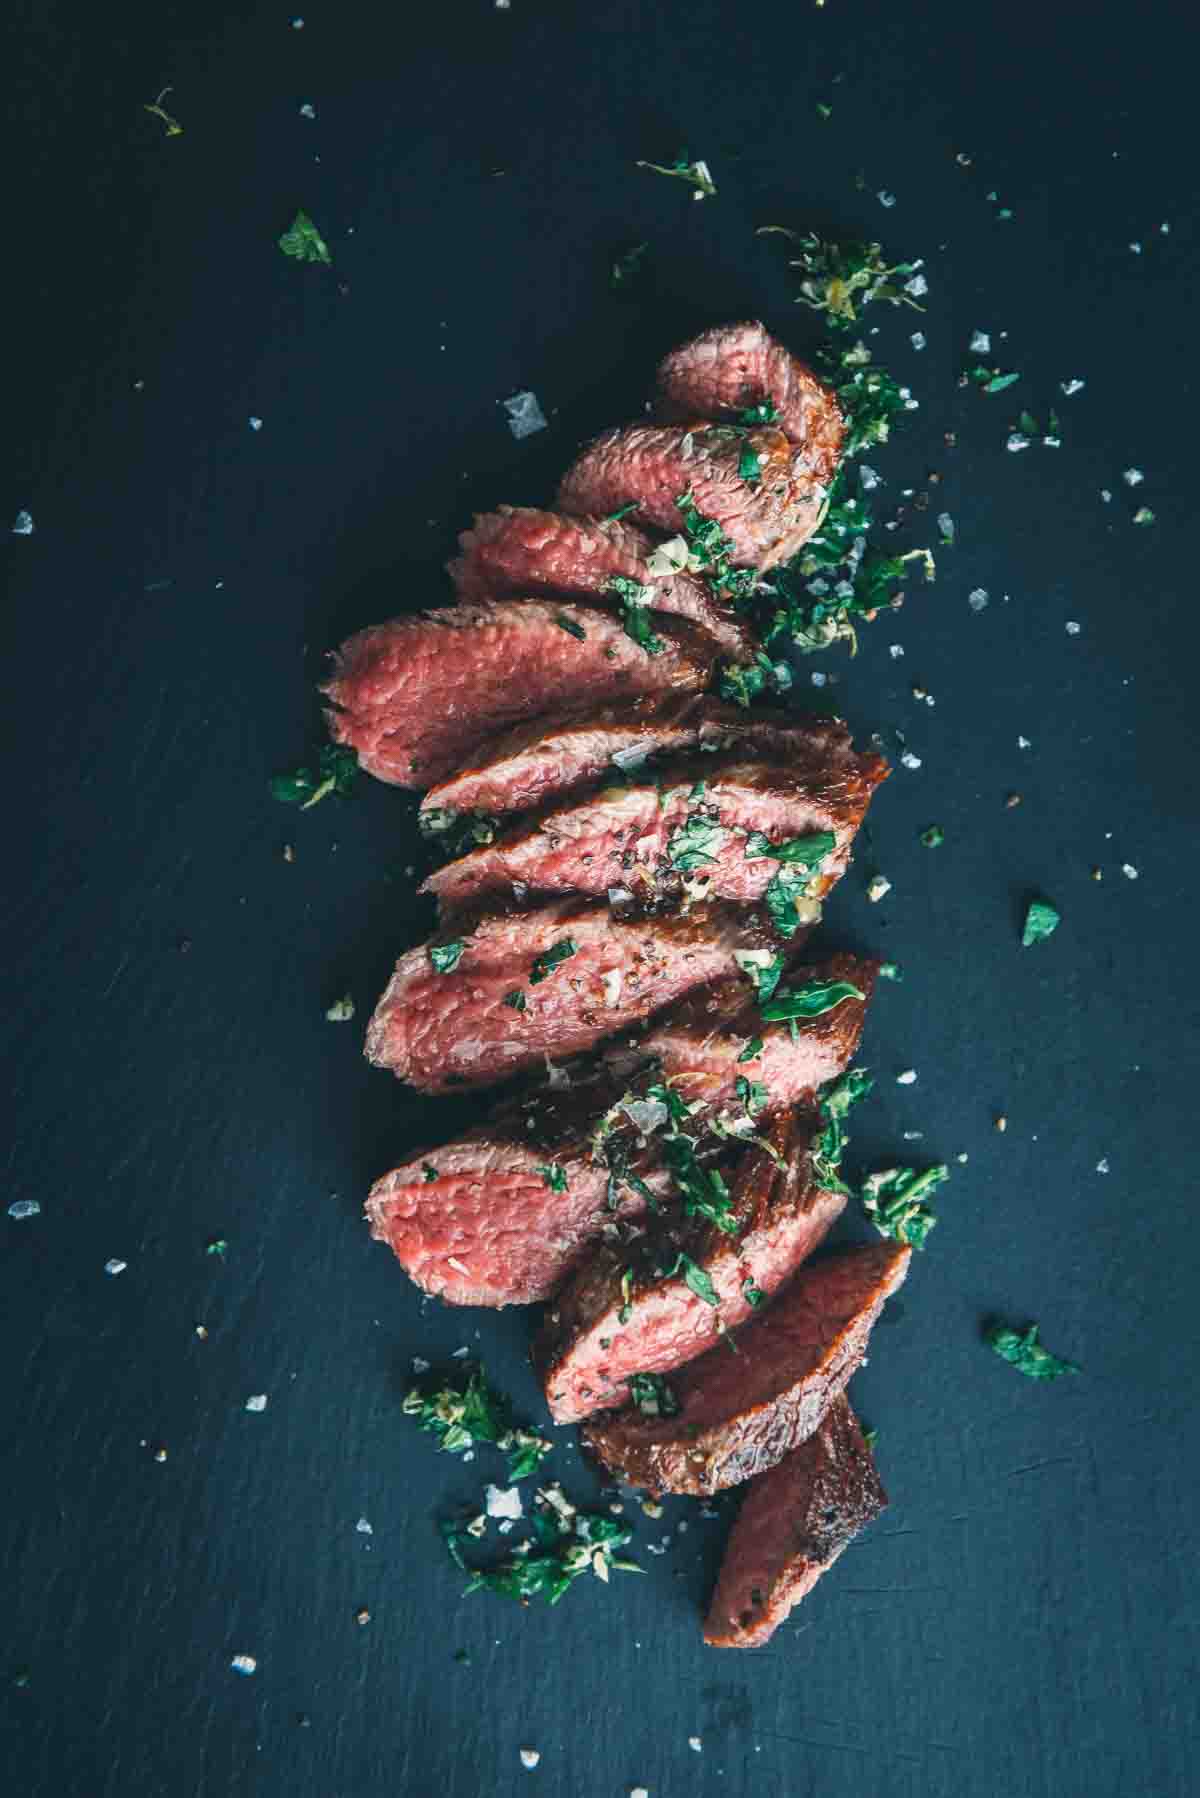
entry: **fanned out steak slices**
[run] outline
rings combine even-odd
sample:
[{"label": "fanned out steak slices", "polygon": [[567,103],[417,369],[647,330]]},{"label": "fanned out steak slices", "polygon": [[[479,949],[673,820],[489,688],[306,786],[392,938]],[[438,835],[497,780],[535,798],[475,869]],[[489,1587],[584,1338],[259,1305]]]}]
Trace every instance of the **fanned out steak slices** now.
[{"label": "fanned out steak slices", "polygon": [[708,896],[743,902],[758,901],[780,872],[781,863],[766,853],[749,854],[751,834],[777,845],[821,834],[833,839],[824,855],[783,882],[790,899],[819,900],[838,882],[849,863],[852,844],[876,785],[888,774],[887,762],[875,753],[790,767],[747,758],[737,749],[711,757],[694,755],[656,769],[653,780],[617,776],[586,797],[550,806],[431,874],[420,890],[433,893],[445,904],[457,904],[519,882],[533,892],[576,892],[600,895],[622,886],[646,901],[679,896],[685,883]]},{"label": "fanned out steak slices", "polygon": [[[419,1151],[374,1184],[365,1206],[373,1237],[388,1244],[414,1282],[426,1292],[457,1305],[501,1307],[547,1300],[604,1230],[645,1210],[645,1195],[633,1186],[614,1184],[610,1202],[608,1169],[592,1155],[591,1129],[621,1089],[584,1088],[500,1106],[488,1120],[448,1144]],[[645,1158],[638,1176],[652,1193],[666,1193],[667,1175]]]},{"label": "fanned out steak slices", "polygon": [[[784,1112],[760,1132],[770,1148],[749,1147],[730,1180],[729,1231],[701,1217],[652,1220],[647,1234],[629,1244],[603,1243],[555,1300],[532,1354],[555,1422],[575,1422],[595,1411],[627,1405],[632,1374],[671,1372],[714,1346],[723,1332],[744,1322],[785,1283],[819,1243],[845,1206],[845,1196],[817,1186],[812,1176],[811,1149],[816,1117]],[[676,1270],[680,1252],[706,1273],[718,1300],[717,1308],[700,1297]]]},{"label": "fanned out steak slices", "polygon": [[[687,492],[700,515],[717,523],[730,541],[732,562],[766,570],[794,555],[819,527],[829,483],[807,465],[805,450],[794,445],[777,425],[742,427],[701,422],[666,425],[643,424],[610,429],[592,442],[569,469],[558,490],[557,503],[562,510],[577,514],[607,513],[635,502],[638,523],[669,532],[679,532],[685,523],[677,502]],[[749,480],[740,472],[748,455],[758,458],[758,480]]]},{"label": "fanned out steak slices", "polygon": [[863,1358],[870,1331],[886,1299],[906,1278],[912,1250],[890,1242],[852,1249],[805,1266],[768,1309],[731,1338],[739,1352],[732,1355],[724,1342],[689,1364],[672,1383],[681,1408],[676,1416],[655,1418],[628,1411],[603,1414],[584,1425],[584,1442],[610,1472],[632,1485],[655,1491],[707,1496],[767,1471],[813,1433]]},{"label": "fanned out steak slices", "polygon": [[[724,980],[697,991],[652,1022],[643,1035],[610,1051],[614,1060],[619,1054],[653,1056],[662,1077],[671,1081],[691,1105],[702,1102],[712,1111],[735,1104],[737,1078],[744,1077],[767,1089],[761,1114],[765,1117],[807,1101],[819,1086],[843,1073],[858,1050],[867,1006],[874,991],[879,963],[841,952],[817,962],[791,968],[788,984],[847,982],[863,993],[863,1000],[847,999],[828,1011],[803,1022],[794,1034],[788,1021],[762,1022],[756,1002],[746,1001],[740,981]],[[741,1059],[753,1041],[761,1041],[761,1050],[747,1060]]]},{"label": "fanned out steak slices", "polygon": [[422,810],[477,811],[499,814],[531,808],[585,784],[612,767],[634,769],[652,755],[700,747],[708,751],[739,744],[780,761],[853,756],[850,733],[840,719],[819,717],[799,718],[783,713],[751,712],[693,692],[643,696],[628,705],[576,706],[562,714],[519,724],[487,747],[484,759],[470,763],[433,788],[422,802]]},{"label": "fanned out steak slices", "polygon": [[323,689],[332,703],[326,717],[334,740],[356,749],[361,766],[380,779],[402,786],[423,787],[445,778],[498,730],[565,704],[627,702],[651,692],[698,691],[708,684],[722,651],[711,635],[685,618],[664,618],[655,625],[663,650],[652,657],[627,634],[613,608],[585,602],[517,598],[479,605],[462,605],[391,620],[353,635],[334,655],[334,673]]},{"label": "fanned out steak slices", "polygon": [[778,426],[803,453],[806,465],[823,486],[831,485],[845,435],[845,423],[832,389],[768,333],[759,321],[749,321],[713,328],[669,354],[659,367],[656,415],[664,421],[683,422],[699,417],[721,419],[738,415],[765,402],[776,408]]},{"label": "fanned out steak slices", "polygon": [[619,519],[569,516],[545,510],[502,506],[492,513],[476,516],[473,527],[459,536],[460,555],[447,566],[460,600],[470,602],[521,595],[602,596],[614,576],[652,587],[651,608],[688,617],[708,630],[727,653],[745,660],[753,651],[750,633],[731,607],[720,603],[704,581],[684,571],[661,577],[650,574],[646,564],[655,546],[645,533]]},{"label": "fanned out steak slices", "polygon": [[752,1482],[733,1526],[704,1628],[704,1641],[715,1647],[748,1648],[763,1645],[855,1537],[887,1507],[887,1496],[862,1433],[844,1393],[832,1403],[820,1428],[775,1467]]},{"label": "fanned out steak slices", "polygon": [[777,954],[779,941],[761,913],[714,903],[668,917],[617,917],[606,903],[571,899],[529,909],[511,905],[458,917],[453,928],[403,954],[367,1028],[366,1051],[369,1059],[426,1092],[499,1082],[551,1058],[570,1057],[657,1011],[694,988],[745,968],[744,958]]}]

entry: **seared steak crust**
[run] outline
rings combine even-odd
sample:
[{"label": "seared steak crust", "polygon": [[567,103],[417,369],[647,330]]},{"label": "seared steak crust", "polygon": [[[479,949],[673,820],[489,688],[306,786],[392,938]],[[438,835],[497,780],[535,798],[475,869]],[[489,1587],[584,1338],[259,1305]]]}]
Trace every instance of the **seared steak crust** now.
[{"label": "seared steak crust", "polygon": [[888,1498],[845,1394],[833,1401],[819,1430],[774,1467],[751,1483],[732,1530],[704,1629],[704,1640],[712,1646],[745,1648],[763,1645],[858,1533],[884,1510]]},{"label": "seared steak crust", "polygon": [[[635,502],[638,523],[677,534],[685,523],[677,501],[687,492],[700,515],[717,522],[732,544],[731,559],[738,565],[767,569],[792,556],[817,529],[829,485],[808,466],[805,451],[792,444],[782,430],[773,425],[749,428],[700,422],[684,424],[619,426],[602,434],[582,452],[561,482],[556,502],[563,511],[580,514],[605,513]],[[758,479],[748,479],[741,471],[750,455],[758,459]]]},{"label": "seared steak crust", "polygon": [[334,740],[355,748],[362,766],[380,779],[403,786],[424,787],[446,777],[496,731],[565,703],[629,701],[647,693],[674,690],[698,691],[708,684],[722,652],[710,634],[685,619],[662,618],[655,627],[664,649],[651,657],[626,633],[615,610],[597,603],[516,598],[493,603],[459,606],[394,619],[353,635],[334,655],[334,673],[323,689],[332,703],[326,717]]},{"label": "seared steak crust", "polygon": [[889,1242],[853,1249],[804,1267],[767,1310],[736,1334],[736,1356],[723,1343],[683,1369],[674,1385],[681,1408],[672,1418],[653,1418],[627,1411],[598,1415],[584,1426],[583,1441],[611,1473],[630,1484],[652,1490],[707,1496],[765,1472],[812,1434],[863,1358],[870,1331],[886,1299],[905,1279],[912,1249]]}]

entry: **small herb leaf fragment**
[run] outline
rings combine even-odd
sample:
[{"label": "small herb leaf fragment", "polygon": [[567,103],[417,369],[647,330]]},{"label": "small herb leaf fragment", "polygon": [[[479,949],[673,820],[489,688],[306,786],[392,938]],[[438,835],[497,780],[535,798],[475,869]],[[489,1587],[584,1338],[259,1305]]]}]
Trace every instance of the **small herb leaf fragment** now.
[{"label": "small herb leaf fragment", "polygon": [[434,971],[440,974],[450,973],[456,969],[466,948],[466,941],[459,939],[446,944],[429,946],[429,959]]},{"label": "small herb leaf fragment", "polygon": [[1060,915],[1054,906],[1043,900],[1032,900],[1027,909],[1022,936],[1022,945],[1028,947],[1049,937],[1060,924]]},{"label": "small herb leaf fragment", "polygon": [[778,1021],[796,1019],[807,1019],[822,1015],[850,999],[864,999],[862,991],[848,982],[840,981],[822,983],[815,981],[796,989],[781,989],[776,996],[759,1008],[764,1021]]},{"label": "small herb leaf fragment", "polygon": [[538,984],[543,981],[563,962],[577,954],[577,946],[571,938],[567,937],[560,940],[534,959],[531,965],[529,980],[531,985]]},{"label": "small herb leaf fragment", "polygon": [[549,1190],[555,1193],[562,1193],[568,1191],[568,1180],[565,1170],[557,1163],[536,1166],[534,1171],[541,1175],[544,1183]]},{"label": "small herb leaf fragment", "polygon": [[308,809],[330,795],[344,796],[350,789],[359,771],[357,756],[352,749],[327,743],[320,751],[315,770],[302,768],[273,777],[269,784],[271,794],[278,801]]},{"label": "small herb leaf fragment", "polygon": [[329,250],[313,221],[303,210],[298,210],[292,225],[278,240],[279,247],[285,255],[302,262],[317,262],[329,265],[332,260]]},{"label": "small herb leaf fragment", "polygon": [[920,1172],[910,1168],[894,1168],[871,1174],[864,1182],[861,1196],[864,1209],[880,1234],[919,1249],[938,1220],[926,1203],[926,1197],[949,1177],[949,1168],[945,1163]]},{"label": "small herb leaf fragment", "polygon": [[1082,1371],[1077,1365],[1054,1356],[1038,1340],[1039,1326],[1033,1322],[1023,1333],[999,1321],[987,1326],[984,1332],[985,1339],[994,1352],[1027,1377],[1039,1380],[1053,1380]]},{"label": "small herb leaf fragment", "polygon": [[680,1403],[672,1387],[661,1376],[654,1374],[635,1374],[629,1377],[630,1396],[637,1409],[646,1415],[665,1418],[677,1415],[680,1409]]}]

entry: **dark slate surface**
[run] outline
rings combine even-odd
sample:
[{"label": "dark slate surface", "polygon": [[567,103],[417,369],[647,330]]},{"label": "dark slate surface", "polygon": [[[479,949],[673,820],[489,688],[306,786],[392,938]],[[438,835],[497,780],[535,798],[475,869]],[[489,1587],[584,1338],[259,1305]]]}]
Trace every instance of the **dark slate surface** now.
[{"label": "dark slate surface", "polygon": [[[1166,15],[847,3],[764,12],[722,3],[385,7],[312,0],[297,31],[285,6],[90,8],[18,0],[6,85],[19,128],[7,188],[8,289],[22,304],[6,335],[7,514],[29,508],[36,533],[4,538],[13,591],[7,634],[9,1201],[36,1197],[41,1216],[4,1223],[5,1594],[2,1789],[36,1798],[627,1793],[906,1798],[1179,1798],[1196,1787],[1194,1047],[1194,602],[1190,547],[1196,262],[1187,138],[1194,48]],[[412,893],[412,800],[378,787],[299,819],[272,804],[265,779],[315,742],[321,655],[348,629],[445,594],[439,566],[473,506],[543,497],[584,433],[636,411],[656,354],[700,323],[757,312],[801,347],[815,341],[763,222],[875,234],[929,264],[929,315],[873,320],[922,407],[878,465],[891,497],[935,468],[960,535],[935,587],[865,633],[859,659],[826,658],[837,703],[862,732],[903,730],[924,765],[894,774],[826,930],[903,960],[908,982],[879,994],[867,1044],[881,1087],[856,1132],[861,1157],[970,1154],[944,1195],[942,1223],[856,1382],[893,1505],[762,1654],[707,1651],[697,1629],[726,1524],[697,1518],[660,1558],[644,1549],[684,1511],[638,1529],[646,1574],[530,1614],[460,1592],[432,1525],[499,1469],[440,1460],[399,1413],[411,1357],[474,1347],[532,1415],[525,1318],[426,1307],[358,1220],[364,1188],[395,1151],[451,1120],[361,1063],[359,1027],[326,1024],[324,1006],[349,988],[363,1013],[426,915]],[[1037,1319],[1085,1376],[1043,1389],[1001,1367],[977,1336],[991,1310]],[[1025,383],[991,400],[954,385],[973,327]],[[710,161],[721,194],[706,204],[631,165],[688,147]],[[333,271],[292,266],[274,246],[297,204],[312,211],[336,253]],[[1058,396],[1064,448],[1006,455],[1003,437],[1021,402],[1043,416]],[[649,289],[635,302],[606,291],[611,250],[639,237],[653,245]],[[1065,919],[1052,943],[1022,952],[1018,913],[1031,890],[1052,896]],[[496,403],[521,386],[538,391],[553,426],[517,445]],[[169,141],[141,107],[166,83],[185,135]],[[593,1489],[572,1447],[556,1464],[572,1491]],[[878,908],[863,897],[876,867],[895,884]]]}]

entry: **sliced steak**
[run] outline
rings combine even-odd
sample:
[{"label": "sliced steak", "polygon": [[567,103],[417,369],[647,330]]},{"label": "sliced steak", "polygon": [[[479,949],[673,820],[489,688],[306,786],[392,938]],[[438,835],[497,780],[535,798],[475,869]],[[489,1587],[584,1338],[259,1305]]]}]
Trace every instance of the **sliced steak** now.
[{"label": "sliced steak", "polygon": [[[645,1193],[631,1185],[609,1181],[609,1170],[594,1157],[590,1133],[596,1117],[616,1095],[612,1089],[602,1096],[587,1088],[499,1107],[490,1118],[451,1143],[417,1152],[374,1184],[365,1206],[373,1237],[387,1243],[410,1276],[423,1290],[452,1304],[500,1307],[548,1299],[591,1245],[620,1219],[636,1217],[645,1209]],[[645,1188],[664,1193],[668,1176],[649,1159],[639,1164]]]},{"label": "sliced steak", "polygon": [[[647,902],[679,897],[684,890],[741,902],[756,902],[771,888],[770,906],[784,929],[796,919],[798,901],[810,923],[815,905],[846,871],[855,837],[875,787],[889,773],[885,760],[874,754],[789,767],[745,757],[736,749],[708,757],[694,755],[656,769],[652,778],[619,775],[583,798],[549,806],[430,875],[421,889],[452,905],[521,882],[533,892],[575,892],[599,895],[621,886]],[[785,853],[811,855],[805,864],[771,858],[769,846],[792,845]],[[813,840],[806,852],[800,839]]]},{"label": "sliced steak", "polygon": [[612,1474],[640,1488],[706,1496],[767,1471],[814,1431],[863,1358],[871,1329],[887,1297],[903,1282],[913,1251],[889,1241],[830,1256],[802,1269],[768,1309],[732,1338],[739,1352],[732,1355],[724,1342],[687,1366],[673,1383],[680,1407],[676,1416],[654,1418],[630,1411],[605,1414],[584,1425],[584,1442]]},{"label": "sliced steak", "polygon": [[838,718],[793,718],[784,713],[755,713],[692,693],[644,696],[628,704],[574,707],[566,713],[521,724],[487,746],[481,758],[435,786],[422,802],[422,810],[475,811],[500,814],[533,807],[583,785],[613,767],[633,770],[654,754],[702,747],[707,751],[740,744],[780,760],[852,755],[850,732]]},{"label": "sliced steak", "polygon": [[652,588],[651,608],[687,617],[705,627],[729,654],[745,660],[754,649],[746,626],[731,608],[717,600],[704,580],[683,571],[657,577],[646,566],[655,546],[645,533],[619,519],[568,516],[549,511],[501,506],[496,512],[476,517],[472,528],[459,536],[460,555],[447,565],[460,600],[470,602],[523,595],[604,596],[614,576]]},{"label": "sliced steak", "polygon": [[844,1393],[832,1402],[819,1429],[768,1472],[752,1481],[733,1527],[704,1629],[704,1640],[712,1646],[744,1648],[762,1646],[857,1534],[886,1508],[887,1498],[867,1445]]},{"label": "sliced steak", "polygon": [[756,320],[713,328],[669,354],[659,368],[656,414],[663,421],[684,422],[697,418],[728,419],[765,404],[774,408],[780,430],[803,452],[806,467],[823,486],[831,485],[845,435],[845,423],[832,389],[777,341]]},{"label": "sliced steak", "polygon": [[569,702],[626,702],[651,692],[698,691],[708,684],[721,651],[709,634],[685,619],[662,619],[655,630],[664,647],[653,656],[632,641],[613,608],[581,602],[518,598],[480,605],[464,605],[391,620],[353,635],[334,656],[334,674],[323,690],[332,702],[326,718],[333,738],[356,749],[361,766],[382,780],[419,788],[444,778],[497,730]]},{"label": "sliced steak", "polygon": [[[729,540],[734,564],[766,570],[793,555],[819,527],[828,485],[807,466],[805,450],[796,447],[776,425],[747,428],[699,423],[618,427],[603,433],[581,453],[560,484],[556,503],[564,511],[579,514],[607,513],[633,503],[638,523],[677,534],[685,523],[678,502],[686,493],[702,518],[716,522]],[[740,471],[757,457],[757,478],[748,478]]]},{"label": "sliced steak", "polygon": [[[731,1202],[725,1229],[701,1217],[653,1220],[647,1234],[631,1244],[603,1243],[568,1284],[551,1309],[534,1348],[534,1363],[541,1377],[555,1422],[575,1422],[592,1412],[629,1403],[631,1375],[670,1372],[713,1347],[721,1333],[745,1321],[784,1284],[819,1243],[845,1206],[845,1196],[814,1184],[810,1155],[815,1119],[791,1111],[770,1122],[761,1133],[770,1148],[747,1148],[729,1184]],[[681,1252],[707,1275],[718,1305],[703,1300],[677,1269]]]},{"label": "sliced steak", "polygon": [[499,1082],[551,1057],[570,1057],[657,1011],[695,987],[736,972],[746,964],[739,957],[778,954],[778,941],[762,913],[717,904],[698,906],[684,916],[619,918],[601,901],[560,900],[539,908],[503,907],[458,917],[453,927],[402,956],[367,1028],[366,1050],[369,1060],[428,1092]]}]

